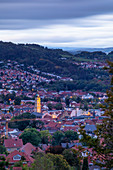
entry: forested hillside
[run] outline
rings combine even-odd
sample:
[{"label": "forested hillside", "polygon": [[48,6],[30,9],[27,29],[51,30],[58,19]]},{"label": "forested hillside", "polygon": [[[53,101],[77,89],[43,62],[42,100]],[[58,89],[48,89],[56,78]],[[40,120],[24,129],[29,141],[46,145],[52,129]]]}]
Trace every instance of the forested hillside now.
[{"label": "forested hillside", "polygon": [[[112,60],[113,58],[113,52],[112,52],[107,55],[105,53],[101,52],[91,52],[93,53],[87,52],[82,52],[79,54],[73,55],[68,52],[64,51],[60,49],[49,49],[46,47],[34,44],[15,44],[10,42],[8,43],[0,41],[0,59],[1,61],[12,60],[24,64],[24,67],[27,68],[27,66],[32,65],[36,68],[42,71],[55,74],[64,77],[69,77],[73,79],[73,82],[67,82],[65,85],[63,82],[63,88],[67,87],[66,88],[71,90],[75,89],[94,90],[105,90],[107,89],[107,85],[109,80],[108,73],[102,69],[101,70],[98,66],[98,62],[101,66],[105,64],[106,64],[106,59]],[[96,62],[96,67],[87,67],[88,64],[91,65],[92,62],[94,66]],[[51,84],[47,86],[54,86],[52,85]]]}]

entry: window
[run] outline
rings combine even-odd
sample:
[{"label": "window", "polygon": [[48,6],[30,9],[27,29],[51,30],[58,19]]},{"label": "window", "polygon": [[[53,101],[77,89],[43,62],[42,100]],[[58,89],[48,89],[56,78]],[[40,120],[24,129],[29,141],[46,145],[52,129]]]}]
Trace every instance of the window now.
[{"label": "window", "polygon": [[14,156],[13,159],[14,160],[21,160],[21,156],[18,154]]},{"label": "window", "polygon": [[7,151],[11,151],[10,147],[9,149],[8,147]]}]

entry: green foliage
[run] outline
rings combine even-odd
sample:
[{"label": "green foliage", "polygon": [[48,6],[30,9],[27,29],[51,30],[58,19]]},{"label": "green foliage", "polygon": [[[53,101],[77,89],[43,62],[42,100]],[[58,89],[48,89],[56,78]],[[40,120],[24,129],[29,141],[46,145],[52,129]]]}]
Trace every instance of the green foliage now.
[{"label": "green foliage", "polygon": [[9,127],[12,128],[16,128],[22,131],[27,127],[29,126],[30,120],[25,120],[27,121],[21,121],[9,122]]},{"label": "green foliage", "polygon": [[16,162],[14,165],[14,167],[23,167],[23,165],[22,161],[18,161],[20,162]]},{"label": "green foliage", "polygon": [[69,166],[68,162],[64,159],[63,155],[55,154],[47,153],[49,154],[39,153],[38,153],[35,158],[35,161],[32,165],[31,170],[68,170],[73,169],[73,168]]},{"label": "green foliage", "polygon": [[86,156],[83,161],[83,163],[82,170],[89,170],[88,163],[88,158]]},{"label": "green foliage", "polygon": [[64,157],[71,167],[73,167],[77,169],[80,169],[80,162],[78,156],[76,152],[72,152],[74,151],[70,149],[66,149],[63,151],[63,155]]},{"label": "green foliage", "polygon": [[[37,128],[36,127],[36,121],[32,121],[32,122],[31,124],[30,120],[24,120],[26,121],[21,121],[9,122],[9,127],[12,128],[17,128],[22,131],[27,127],[29,126]],[[19,119],[32,119],[36,118],[36,116],[31,114],[32,113],[27,112],[25,113],[24,113],[20,115],[16,116],[13,118],[14,120]]]},{"label": "green foliage", "polygon": [[78,135],[77,132],[71,131],[73,130],[69,130],[64,132],[65,138],[66,143],[67,142],[72,142],[70,141],[77,140],[78,139]]},{"label": "green foliage", "polygon": [[61,103],[57,103],[55,106],[55,109],[58,110],[62,110],[63,108],[62,104]]},{"label": "green foliage", "polygon": [[6,162],[6,159],[2,156],[0,156],[0,170],[5,170],[7,169],[4,167],[8,167],[9,164],[7,160]]},{"label": "green foliage", "polygon": [[31,114],[32,113],[27,112],[25,113],[24,113],[20,115],[14,117],[14,119],[31,119],[36,118],[36,116]]},{"label": "green foliage", "polygon": [[15,97],[14,105],[15,104],[16,105],[20,105],[21,103],[21,98],[19,97]]},{"label": "green foliage", "polygon": [[9,109],[10,112],[13,112],[14,110],[15,109],[11,106]]},{"label": "green foliage", "polygon": [[69,130],[63,133],[62,131],[55,131],[57,132],[53,133],[52,140],[52,144],[55,145],[61,145],[62,142],[71,142],[78,139],[78,135],[77,132],[71,131],[73,130]]},{"label": "green foliage", "polygon": [[[33,121],[35,124],[34,128],[36,128],[40,130],[41,131],[42,130],[44,126],[44,122],[40,121],[42,120],[36,120],[38,121]],[[31,125],[32,125],[32,124],[31,123]]]},{"label": "green foliage", "polygon": [[2,145],[0,145],[0,154],[6,154],[7,152],[6,153],[6,148]]},{"label": "green foliage", "polygon": [[66,106],[69,107],[70,102],[70,98],[67,96],[65,99]]},{"label": "green foliage", "polygon": [[48,106],[49,110],[52,110],[53,106],[51,103],[48,103],[47,108]]},{"label": "green foliage", "polygon": [[35,161],[32,166],[31,169],[32,170],[55,170],[54,164],[52,160],[48,157],[46,157],[48,156],[44,154],[40,154],[35,157]]},{"label": "green foliage", "polygon": [[63,155],[54,154],[56,155],[54,155],[49,153],[48,155],[47,153],[47,157],[51,159],[49,160],[52,160],[54,164],[55,170],[69,170],[70,168],[70,167],[68,163],[64,158]]},{"label": "green foliage", "polygon": [[52,140],[53,145],[60,145],[64,137],[64,133],[60,131],[55,131],[57,132],[53,133],[53,142]]},{"label": "green foliage", "polygon": [[48,130],[42,130],[44,131],[40,131],[41,137],[41,143],[46,144],[50,143],[49,142],[52,138],[52,137],[49,132]]},{"label": "green foliage", "polygon": [[41,136],[39,132],[34,128],[28,128],[30,129],[25,129],[23,133],[22,133],[20,137],[22,140],[24,145],[29,142],[30,143],[33,145],[38,146],[41,141]]}]

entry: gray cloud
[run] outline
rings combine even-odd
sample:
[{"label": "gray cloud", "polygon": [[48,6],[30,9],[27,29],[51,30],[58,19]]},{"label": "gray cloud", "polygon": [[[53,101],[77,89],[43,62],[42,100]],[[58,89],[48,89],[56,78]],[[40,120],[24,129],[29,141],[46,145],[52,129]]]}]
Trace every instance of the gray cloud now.
[{"label": "gray cloud", "polygon": [[113,11],[113,0],[89,0],[45,0],[19,0],[19,2],[15,2],[15,0],[10,0],[10,2],[7,0],[1,0],[0,3],[0,19],[39,19],[37,20],[44,19],[62,19],[83,17],[87,16],[100,14],[107,13]]},{"label": "gray cloud", "polygon": [[[68,24],[70,23],[72,19],[78,19],[88,17],[94,15],[104,14],[108,13],[113,12],[113,0],[85,0],[19,0],[18,2],[14,0],[4,0],[0,0],[0,29],[24,29],[44,27],[44,26],[56,24]],[[77,23],[73,23],[77,26]],[[81,24],[79,20],[79,24],[83,25]]]},{"label": "gray cloud", "polygon": [[5,41],[22,42],[32,42],[39,43],[44,45],[46,44],[50,46],[92,46],[99,46],[106,45],[112,46],[113,38],[113,34],[112,30],[113,26],[113,0],[17,0],[19,1],[13,0],[0,0],[0,39]]}]

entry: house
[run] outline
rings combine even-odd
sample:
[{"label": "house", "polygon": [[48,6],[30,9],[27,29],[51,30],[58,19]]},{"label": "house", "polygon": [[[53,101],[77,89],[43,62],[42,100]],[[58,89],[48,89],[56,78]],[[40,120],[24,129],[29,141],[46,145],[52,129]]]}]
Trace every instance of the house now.
[{"label": "house", "polygon": [[8,152],[9,153],[10,153],[15,150],[21,150],[19,149],[23,146],[23,142],[22,139],[16,138],[12,138],[10,139],[5,139],[4,141],[4,145],[6,148]]},{"label": "house", "polygon": [[83,95],[82,97],[83,101],[85,99],[94,99],[94,97],[90,94],[88,93],[87,95]]},{"label": "house", "polygon": [[31,156],[31,154],[34,150],[35,152],[36,147],[34,147],[31,143],[27,143],[21,147],[20,150],[22,152],[23,152],[29,156]]},{"label": "house", "polygon": [[30,157],[26,154],[22,152],[20,152],[16,150],[12,152],[6,157],[6,160],[10,161],[9,162],[9,166],[16,164],[15,163],[20,161],[23,160],[23,163],[24,165],[29,164],[29,165],[34,162],[34,159]]}]

